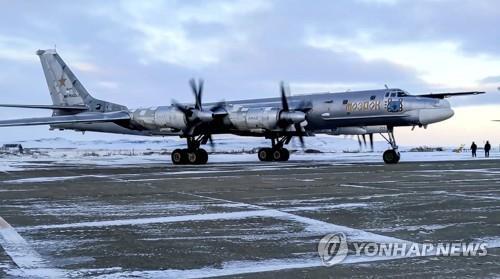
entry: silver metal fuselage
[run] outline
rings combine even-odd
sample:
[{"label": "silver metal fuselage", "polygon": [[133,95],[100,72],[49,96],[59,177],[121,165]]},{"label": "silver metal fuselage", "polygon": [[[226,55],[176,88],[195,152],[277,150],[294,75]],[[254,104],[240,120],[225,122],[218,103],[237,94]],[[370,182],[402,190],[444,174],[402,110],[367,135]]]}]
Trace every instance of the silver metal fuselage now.
[{"label": "silver metal fuselage", "polygon": [[[336,93],[326,93],[292,96],[288,98],[292,108],[301,102],[306,102],[310,108],[306,116],[306,122],[302,125],[307,132],[316,133],[341,134],[353,134],[376,133],[388,127],[407,126],[424,126],[451,118],[454,114],[448,100],[407,95],[404,91],[397,89],[382,89],[376,90]],[[171,113],[175,108],[171,106],[161,106],[157,107],[129,110],[131,115],[140,115],[143,122],[138,128],[112,123],[87,123],[52,125],[52,129],[68,129],[73,130],[151,136],[170,136],[183,134],[177,127],[161,126],[165,121],[164,117],[170,111],[169,117],[182,117]],[[278,111],[282,108],[280,98],[243,100],[226,102],[227,115],[224,120],[224,128],[213,133],[256,136],[263,136],[263,129],[252,129],[252,120],[267,117],[265,111]],[[180,123],[183,119],[173,119],[176,123]],[[205,104],[206,108],[214,104]],[[246,115],[252,113],[256,114],[254,116]]]}]

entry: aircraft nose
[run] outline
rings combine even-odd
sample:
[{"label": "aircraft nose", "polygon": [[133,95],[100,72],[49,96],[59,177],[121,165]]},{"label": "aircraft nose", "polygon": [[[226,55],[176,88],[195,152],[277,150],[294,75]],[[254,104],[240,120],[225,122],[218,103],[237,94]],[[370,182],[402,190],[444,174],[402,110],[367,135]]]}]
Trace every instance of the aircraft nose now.
[{"label": "aircraft nose", "polygon": [[438,122],[443,121],[450,118],[454,115],[454,111],[449,107],[442,108],[440,107],[441,108],[431,109],[424,109],[420,111],[419,115],[419,119],[421,124],[425,125]]}]

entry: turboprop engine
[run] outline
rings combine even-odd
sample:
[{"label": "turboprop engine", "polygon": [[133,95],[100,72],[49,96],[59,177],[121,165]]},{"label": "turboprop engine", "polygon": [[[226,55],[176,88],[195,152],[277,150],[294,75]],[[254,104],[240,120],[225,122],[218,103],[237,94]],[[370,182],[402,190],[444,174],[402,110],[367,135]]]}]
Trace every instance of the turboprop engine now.
[{"label": "turboprop engine", "polygon": [[160,108],[141,109],[137,109],[132,113],[131,122],[134,126],[139,126],[150,129],[172,128],[184,130],[187,126],[187,122],[184,114],[175,107],[158,107]]},{"label": "turboprop engine", "polygon": [[150,129],[177,129],[182,131],[184,135],[191,136],[196,128],[204,124],[213,122],[215,119],[219,119],[228,113],[224,110],[225,104],[224,102],[220,102],[213,106],[209,110],[203,109],[202,104],[203,80],[200,80],[198,85],[193,78],[190,82],[190,86],[195,97],[195,102],[194,106],[190,105],[184,105],[174,101],[172,106],[135,110],[132,114],[131,125],[143,127]]},{"label": "turboprop engine", "polygon": [[274,130],[286,128],[286,126],[300,123],[305,121],[306,117],[305,113],[301,111],[284,111],[278,108],[240,108],[234,111],[232,111],[227,115],[230,121],[238,130]]}]

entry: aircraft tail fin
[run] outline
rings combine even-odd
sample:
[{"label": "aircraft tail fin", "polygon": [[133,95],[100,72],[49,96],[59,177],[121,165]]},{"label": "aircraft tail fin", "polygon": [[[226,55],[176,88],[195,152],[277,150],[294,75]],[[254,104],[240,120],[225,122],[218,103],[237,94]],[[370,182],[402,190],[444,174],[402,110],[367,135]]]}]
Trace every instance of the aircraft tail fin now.
[{"label": "aircraft tail fin", "polygon": [[[128,109],[124,106],[103,101],[93,98],[73,73],[55,50],[38,50],[36,53],[40,59],[48,87],[52,100],[54,106],[70,106],[68,107],[84,106],[88,107],[88,111],[100,112],[104,112],[125,110]],[[68,110],[54,110],[55,114],[67,114]]]}]

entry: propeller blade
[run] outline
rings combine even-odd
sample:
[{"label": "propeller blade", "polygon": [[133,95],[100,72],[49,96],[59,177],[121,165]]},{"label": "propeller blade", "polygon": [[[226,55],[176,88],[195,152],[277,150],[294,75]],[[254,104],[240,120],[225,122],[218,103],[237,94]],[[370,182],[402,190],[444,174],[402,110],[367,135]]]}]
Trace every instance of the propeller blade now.
[{"label": "propeller blade", "polygon": [[226,105],[225,101],[223,101],[216,103],[212,108],[211,106],[210,111],[215,112],[222,109],[225,109]]},{"label": "propeller blade", "polygon": [[203,93],[204,81],[203,79],[199,79],[198,84],[198,88],[197,101],[198,109],[201,110],[202,110],[202,97]]},{"label": "propeller blade", "polygon": [[301,144],[302,149],[306,148],[305,147],[305,144],[304,137],[301,135],[298,137]]},{"label": "propeller blade", "polygon": [[362,137],[364,143],[364,147],[368,146],[367,145],[366,136],[366,134],[363,134]]},{"label": "propeller blade", "polygon": [[192,114],[192,112],[183,105],[179,103],[175,100],[172,100],[172,105],[177,109],[186,115],[186,117],[190,117]]},{"label": "propeller blade", "polygon": [[362,147],[361,137],[358,135],[357,136],[358,141],[359,145],[360,150]]},{"label": "propeller blade", "polygon": [[280,85],[281,93],[281,97],[282,107],[283,111],[289,111],[288,101],[287,101],[285,85],[283,81],[282,81]]},{"label": "propeller blade", "polygon": [[197,99],[198,91],[196,81],[195,79],[190,79],[189,82],[190,86],[192,90],[193,96],[194,94],[195,99]]},{"label": "propeller blade", "polygon": [[297,133],[297,137],[298,137],[301,144],[302,149],[306,148],[305,147],[304,135],[301,124],[300,123],[296,123],[298,124],[295,124],[295,129]]},{"label": "propeller blade", "polygon": [[370,133],[369,136],[369,138],[371,150],[372,152],[374,149],[374,137],[373,133]]},{"label": "propeller blade", "polygon": [[215,144],[213,140],[212,135],[209,135],[208,138],[209,143],[212,149],[215,147]]},{"label": "propeller blade", "polygon": [[200,90],[203,85],[202,85],[203,83],[201,79],[200,82],[200,89],[198,86],[195,79],[190,79],[189,83],[192,90],[192,92],[195,98],[195,109],[200,110],[201,110],[201,95]]}]

